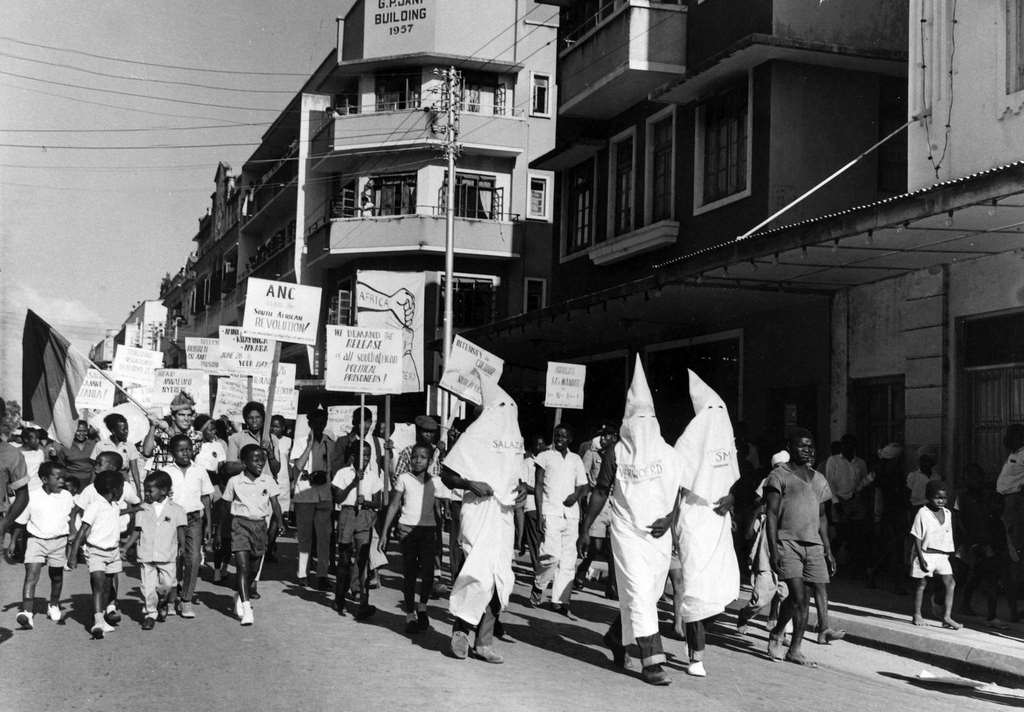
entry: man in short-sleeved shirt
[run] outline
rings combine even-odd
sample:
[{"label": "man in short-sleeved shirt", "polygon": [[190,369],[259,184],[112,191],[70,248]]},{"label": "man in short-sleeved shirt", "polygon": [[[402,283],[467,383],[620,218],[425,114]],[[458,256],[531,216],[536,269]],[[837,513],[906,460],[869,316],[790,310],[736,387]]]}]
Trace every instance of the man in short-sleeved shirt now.
[{"label": "man in short-sleeved shirt", "polygon": [[[11,427],[11,423],[7,421],[6,402],[0,398],[0,515],[6,512],[6,516],[0,516],[0,539],[6,530],[21,513],[28,504],[28,486],[27,466],[19,450],[8,442]],[[14,495],[14,503],[8,506],[8,497]]]},{"label": "man in short-sleeved shirt", "polygon": [[789,621],[793,622],[792,642],[784,659],[800,664],[806,664],[801,648],[808,617],[809,599],[808,585],[813,587],[819,606],[819,643],[827,643],[844,635],[841,631],[833,631],[829,626],[827,610],[827,584],[835,564],[831,551],[825,519],[825,504],[832,496],[827,479],[813,468],[816,452],[813,439],[809,431],[795,427],[789,438],[790,461],[779,465],[770,473],[763,487],[767,504],[766,531],[773,569],[787,584],[790,593],[784,603],[776,627],[770,632],[768,653],[774,659],[781,659],[785,629]]},{"label": "man in short-sleeved shirt", "polygon": [[570,617],[568,606],[575,576],[576,558],[576,545],[580,515],[579,499],[586,491],[588,480],[582,460],[576,453],[569,451],[570,433],[566,426],[558,426],[554,432],[552,449],[541,452],[535,458],[537,478],[535,490],[536,509],[543,539],[540,550],[540,563],[531,597],[533,604],[538,604],[548,584],[552,583],[552,600],[556,610]]}]

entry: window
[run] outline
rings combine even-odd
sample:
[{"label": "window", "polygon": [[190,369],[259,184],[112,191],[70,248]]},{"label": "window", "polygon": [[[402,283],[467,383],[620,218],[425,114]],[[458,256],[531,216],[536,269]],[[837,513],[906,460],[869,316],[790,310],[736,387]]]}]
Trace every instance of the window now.
[{"label": "window", "polygon": [[419,71],[413,73],[377,76],[375,86],[376,111],[393,111],[411,109],[418,109],[420,105],[420,93],[421,79]]},{"label": "window", "polygon": [[[496,187],[496,181],[494,177],[467,173],[456,173],[455,194],[455,215],[459,217],[477,219],[501,219],[503,212],[503,189]],[[446,188],[447,176],[440,190],[438,205],[444,210],[447,196]]]},{"label": "window", "polygon": [[369,177],[360,196],[360,211],[363,216],[389,216],[415,214],[416,210],[416,193],[417,177],[415,173],[407,174],[389,174]]},{"label": "window", "polygon": [[612,194],[609,202],[612,210],[612,234],[617,236],[632,231],[634,227],[633,211],[634,199],[634,150],[635,144],[633,135],[629,135],[619,141],[613,141],[610,156],[611,165],[610,172],[612,179],[611,186]]},{"label": "window", "polygon": [[524,281],[524,312],[534,311],[543,308],[546,303],[546,280],[542,278],[535,278],[527,277]]},{"label": "window", "polygon": [[463,74],[462,89],[462,109],[467,112],[474,113],[500,114],[504,112],[504,87],[499,86],[497,75],[477,72],[467,72]]},{"label": "window", "polygon": [[647,120],[647,154],[648,158],[647,175],[647,222],[651,223],[674,218],[674,131],[675,119],[673,110],[669,109]]},{"label": "window", "polygon": [[550,116],[550,76],[542,74],[532,74],[532,81],[531,108],[531,115],[546,116]]},{"label": "window", "polygon": [[537,176],[531,175],[529,181],[530,189],[528,211],[528,217],[532,219],[549,220],[548,203],[548,194],[549,178],[542,176]]},{"label": "window", "polygon": [[703,130],[702,201],[705,205],[747,190],[747,163],[748,89],[745,81],[706,102],[699,110]]},{"label": "window", "polygon": [[567,225],[567,237],[566,254],[574,253],[590,246],[592,242],[592,219],[594,180],[593,160],[587,160],[571,169],[568,176]]},{"label": "window", "polygon": [[1006,93],[1011,94],[1024,90],[1024,0],[1006,0]]},{"label": "window", "polygon": [[[453,284],[453,328],[469,328],[486,324],[494,320],[495,316],[497,281],[495,277],[481,276],[454,275]],[[443,323],[444,305],[444,275],[439,279],[439,313],[438,324]]]}]

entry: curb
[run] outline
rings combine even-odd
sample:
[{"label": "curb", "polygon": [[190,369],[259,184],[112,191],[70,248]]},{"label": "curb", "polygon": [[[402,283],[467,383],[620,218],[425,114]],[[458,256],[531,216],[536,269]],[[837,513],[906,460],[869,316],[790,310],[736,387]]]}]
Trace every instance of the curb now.
[{"label": "curb", "polygon": [[[940,666],[962,676],[985,682],[992,682],[1013,687],[1024,687],[1024,657],[984,649],[967,642],[945,640],[912,630],[904,629],[902,624],[891,627],[881,619],[877,622],[867,622],[863,616],[829,610],[829,614],[834,627],[845,629],[847,633],[845,641],[894,653],[926,663]],[[817,626],[817,616],[812,604],[808,622],[808,631]],[[746,602],[743,598],[728,606],[729,612],[736,612]]]}]

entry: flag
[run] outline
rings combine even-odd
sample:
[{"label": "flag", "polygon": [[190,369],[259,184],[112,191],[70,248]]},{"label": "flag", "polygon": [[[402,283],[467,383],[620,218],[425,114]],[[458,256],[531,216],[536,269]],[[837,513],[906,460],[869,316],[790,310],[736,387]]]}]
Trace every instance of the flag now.
[{"label": "flag", "polygon": [[23,335],[23,417],[43,428],[52,429],[58,441],[68,444],[72,440],[79,416],[75,403],[75,398],[87,374],[90,364],[86,358],[73,350],[68,340],[32,311],[27,310]]}]

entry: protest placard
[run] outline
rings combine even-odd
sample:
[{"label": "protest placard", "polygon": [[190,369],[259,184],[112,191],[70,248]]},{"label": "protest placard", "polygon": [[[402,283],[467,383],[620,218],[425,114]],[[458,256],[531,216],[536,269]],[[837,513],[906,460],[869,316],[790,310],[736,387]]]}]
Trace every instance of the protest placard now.
[{"label": "protest placard", "polygon": [[582,365],[556,362],[548,362],[545,393],[545,407],[575,409],[582,409],[584,400],[584,388],[586,373],[586,366]]},{"label": "protest placard", "polygon": [[213,417],[218,418],[225,415],[232,420],[241,420],[243,407],[248,401],[248,385],[245,378],[220,378],[218,382],[215,403],[213,411]]},{"label": "protest placard", "polygon": [[242,335],[240,327],[221,326],[220,331],[218,360],[220,373],[231,376],[248,377],[269,376],[272,365],[274,352],[273,342],[265,339],[255,338]]},{"label": "protest placard", "polygon": [[445,368],[439,386],[460,397],[476,404],[481,404],[482,400],[480,378],[497,383],[503,371],[503,360],[469,341],[458,334],[453,341],[449,365],[445,363]]},{"label": "protest placard", "polygon": [[415,393],[424,391],[423,366],[425,314],[424,310],[425,276],[422,272],[403,272],[358,270],[357,274],[356,295],[356,322],[361,327],[398,329],[402,335],[402,389],[394,393]]},{"label": "protest placard", "polygon": [[155,374],[152,405],[156,407],[168,407],[179,393],[184,392],[194,400],[196,414],[209,412],[210,402],[209,374],[202,371],[187,369],[157,369]]},{"label": "protest placard", "polygon": [[314,346],[316,342],[321,299],[321,288],[250,277],[247,282],[245,309],[243,317],[242,334],[246,336],[277,341],[296,343]]},{"label": "protest placard", "polygon": [[75,397],[75,407],[80,410],[84,409],[103,410],[112,408],[114,403],[115,385],[105,378],[95,369],[89,369]]},{"label": "protest placard", "polygon": [[340,326],[328,326],[325,377],[325,389],[332,391],[338,391],[375,394],[401,393],[403,380],[402,362],[403,358],[403,342],[401,332],[395,329]]},{"label": "protest placard", "polygon": [[299,391],[295,389],[283,392],[278,388],[275,397],[273,409],[273,415],[279,415],[286,419],[297,419],[298,413]]},{"label": "protest placard", "polygon": [[219,360],[220,352],[219,339],[213,338],[185,337],[186,368],[205,372],[212,375],[219,375]]},{"label": "protest placard", "polygon": [[117,345],[111,372],[114,379],[119,380],[126,384],[152,385],[156,369],[161,368],[163,364],[163,354],[158,351],[154,351],[122,345]]},{"label": "protest placard", "polygon": [[[352,425],[352,417],[360,405],[337,405],[327,407],[328,422],[325,428],[325,433],[333,438],[337,438],[350,432]],[[293,457],[298,457],[306,446],[306,438],[310,432],[307,414],[299,414],[296,419],[293,438],[294,444]],[[377,414],[379,410],[376,406],[367,406],[370,410],[373,417],[373,422],[377,423]]]}]

